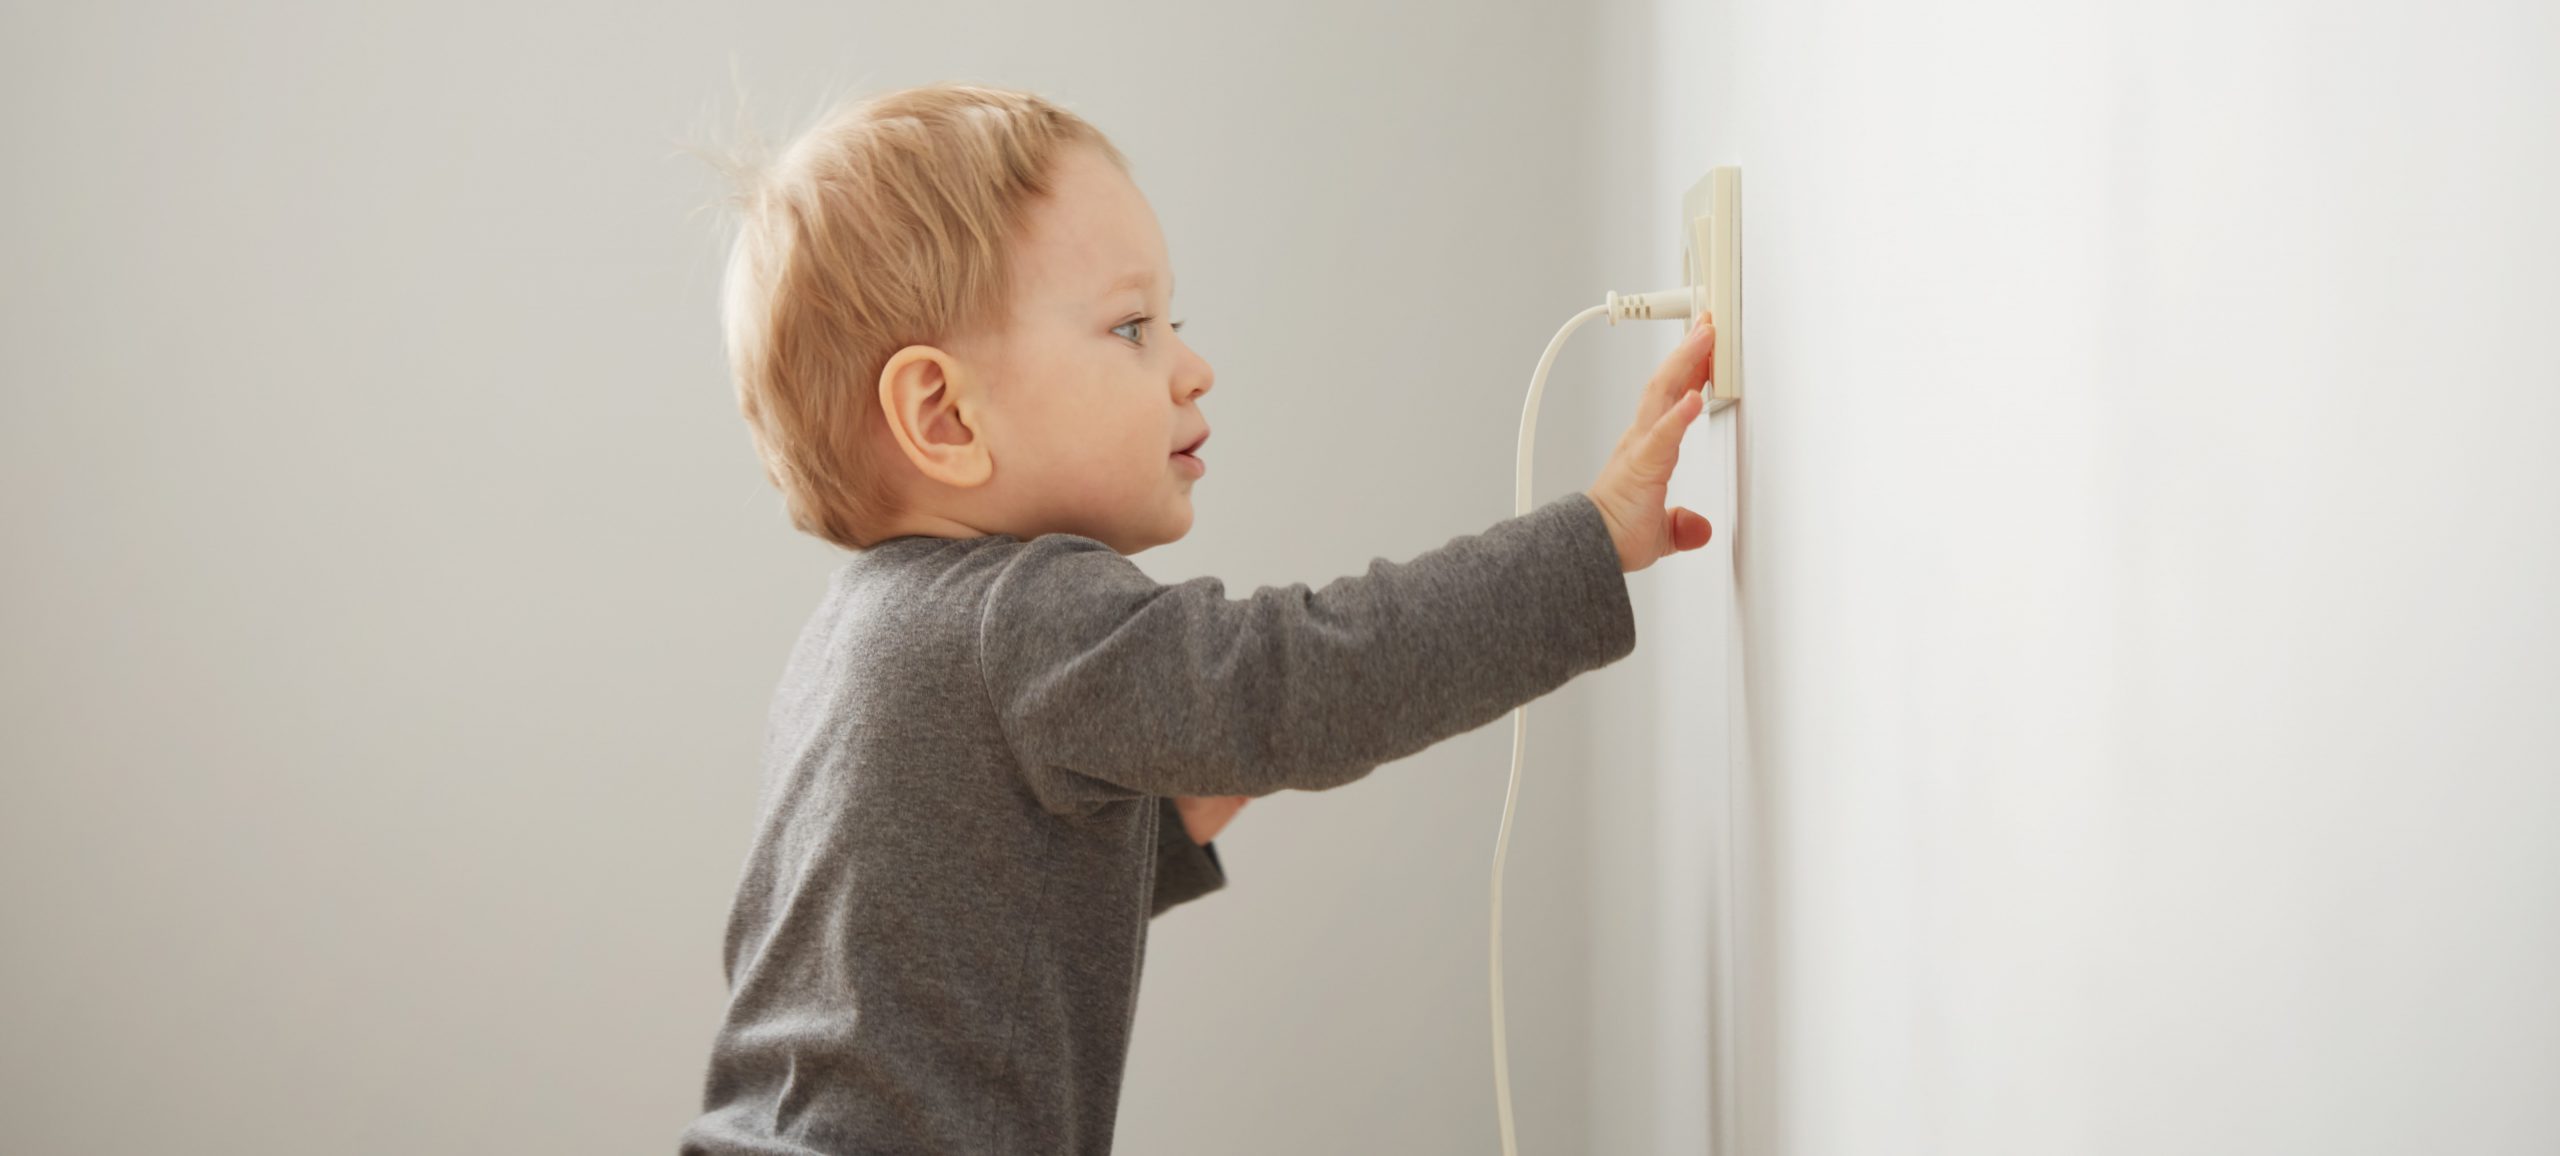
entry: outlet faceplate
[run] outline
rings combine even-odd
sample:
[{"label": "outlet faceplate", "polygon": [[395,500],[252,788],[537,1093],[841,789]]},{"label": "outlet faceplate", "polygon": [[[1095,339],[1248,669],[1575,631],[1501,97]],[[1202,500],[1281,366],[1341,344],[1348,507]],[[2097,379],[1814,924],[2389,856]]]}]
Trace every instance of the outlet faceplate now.
[{"label": "outlet faceplate", "polygon": [[1708,412],[1722,409],[1742,397],[1744,376],[1741,256],[1740,175],[1739,166],[1717,166],[1687,190],[1682,198],[1681,215],[1686,283],[1697,296],[1697,305],[1710,313],[1717,331]]}]

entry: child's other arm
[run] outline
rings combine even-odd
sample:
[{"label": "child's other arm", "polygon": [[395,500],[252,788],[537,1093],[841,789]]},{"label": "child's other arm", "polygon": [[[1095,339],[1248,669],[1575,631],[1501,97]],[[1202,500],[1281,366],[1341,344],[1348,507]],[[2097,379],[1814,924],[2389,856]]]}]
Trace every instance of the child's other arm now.
[{"label": "child's other arm", "polygon": [[1156,867],[1150,913],[1151,918],[1176,905],[1224,888],[1227,879],[1212,843],[1196,839],[1188,830],[1178,803],[1172,798],[1159,800],[1159,827],[1156,857]]}]

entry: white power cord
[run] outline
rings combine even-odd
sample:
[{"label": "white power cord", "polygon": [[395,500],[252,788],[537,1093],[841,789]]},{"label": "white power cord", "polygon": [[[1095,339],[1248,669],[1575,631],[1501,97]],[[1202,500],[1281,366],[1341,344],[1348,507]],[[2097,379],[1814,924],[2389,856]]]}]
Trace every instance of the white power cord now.
[{"label": "white power cord", "polygon": [[[1549,370],[1570,334],[1584,322],[1605,314],[1613,326],[1620,320],[1670,320],[1694,316],[1704,286],[1626,296],[1609,291],[1603,304],[1583,310],[1563,325],[1546,348],[1533,375],[1520,423],[1516,464],[1515,514],[1528,514],[1536,418]],[[1501,944],[1503,871],[1525,756],[1526,703],[1514,710],[1513,749],[1510,778],[1495,851],[1491,892],[1491,969],[1492,1043],[1503,1156],[1517,1156],[1507,1059]]]}]

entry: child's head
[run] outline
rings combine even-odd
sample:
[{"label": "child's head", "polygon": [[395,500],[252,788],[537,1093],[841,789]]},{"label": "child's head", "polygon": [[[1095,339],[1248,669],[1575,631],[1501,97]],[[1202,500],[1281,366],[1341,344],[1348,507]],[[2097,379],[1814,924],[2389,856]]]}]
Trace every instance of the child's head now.
[{"label": "child's head", "polygon": [[1161,230],[1118,150],[1086,121],[1029,93],[965,85],[926,85],[840,106],[789,145],[777,161],[734,165],[740,225],[724,285],[724,320],[738,399],[769,478],[784,494],[793,526],[855,550],[891,536],[1080,533],[1130,553],[1179,538],[1190,528],[1193,467],[1174,456],[1208,429],[1195,401],[1213,384],[1212,368],[1179,339],[1167,315],[1173,284]]}]

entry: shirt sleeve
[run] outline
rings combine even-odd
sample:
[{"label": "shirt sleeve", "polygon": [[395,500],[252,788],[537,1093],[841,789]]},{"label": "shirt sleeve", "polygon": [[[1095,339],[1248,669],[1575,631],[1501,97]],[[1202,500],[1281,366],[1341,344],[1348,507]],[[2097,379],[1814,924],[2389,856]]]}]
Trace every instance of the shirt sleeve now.
[{"label": "shirt sleeve", "polygon": [[1588,495],[1577,491],[1399,563],[1376,557],[1363,575],[1341,577],[1313,591],[1304,582],[1264,587],[1233,599],[1215,577],[1160,584],[1103,542],[1075,534],[1044,534],[1025,542],[990,581],[979,631],[981,673],[1004,735],[1033,794],[1054,814],[1082,813],[1099,804],[1143,796],[1265,795],[1284,789],[1322,790],[1355,781],[1378,766],[1489,722],[1582,673],[1627,656],[1636,644],[1632,605],[1606,521]]},{"label": "shirt sleeve", "polygon": [[1223,888],[1227,880],[1214,850],[1214,842],[1203,844],[1193,842],[1172,797],[1160,799],[1159,832],[1150,918],[1179,904]]}]

